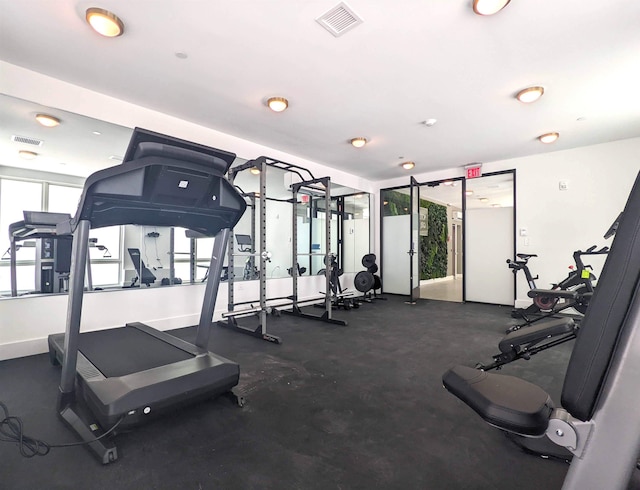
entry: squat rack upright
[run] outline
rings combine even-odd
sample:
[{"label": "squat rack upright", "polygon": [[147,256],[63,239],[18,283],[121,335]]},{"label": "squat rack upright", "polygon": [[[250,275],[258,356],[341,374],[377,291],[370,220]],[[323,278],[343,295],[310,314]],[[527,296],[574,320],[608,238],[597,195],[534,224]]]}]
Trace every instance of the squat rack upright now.
[{"label": "squat rack upright", "polygon": [[[330,266],[327,266],[324,297],[300,300],[298,296],[298,276],[297,271],[298,255],[324,255],[326,264],[331,264],[330,255],[330,221],[327,217],[325,240],[325,253],[317,253],[297,254],[297,202],[299,193],[324,193],[327,207],[330,200],[330,177],[317,178],[308,170],[299,166],[267,157],[261,156],[229,170],[227,179],[233,184],[238,173],[256,168],[260,171],[259,192],[243,193],[244,197],[250,199],[252,235],[255,228],[256,201],[259,201],[260,247],[257,253],[254,240],[250,252],[238,254],[233,250],[234,234],[232,229],[229,242],[228,265],[228,311],[222,315],[223,319],[217,322],[219,326],[275,343],[281,343],[281,339],[267,332],[267,314],[279,312],[346,326],[346,321],[331,319]],[[272,256],[266,249],[266,216],[267,201],[287,202],[293,204],[292,219],[292,258],[291,273],[293,284],[292,295],[267,298],[266,282],[267,276],[266,264]],[[251,259],[259,258],[259,305],[254,307],[255,301],[235,302],[234,285],[235,274],[234,267],[234,259],[236,255],[247,256]],[[280,199],[267,196],[267,171],[269,167],[281,169],[298,177],[301,181],[291,184],[292,197],[288,199]],[[325,311],[322,316],[312,315],[301,311],[300,305],[315,303],[324,298]],[[251,316],[259,316],[259,324],[256,329],[238,324],[237,319]],[[251,305],[248,309],[234,310],[238,305]],[[267,304],[269,302],[288,300],[292,303]],[[276,308],[292,308],[277,311]]]}]

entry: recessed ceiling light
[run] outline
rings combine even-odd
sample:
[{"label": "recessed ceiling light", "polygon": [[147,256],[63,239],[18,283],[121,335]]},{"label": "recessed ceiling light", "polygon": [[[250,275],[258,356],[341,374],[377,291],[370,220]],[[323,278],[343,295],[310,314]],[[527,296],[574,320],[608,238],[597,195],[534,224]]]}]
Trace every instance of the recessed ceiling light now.
[{"label": "recessed ceiling light", "polygon": [[504,8],[511,0],[473,0],[473,9],[476,14],[485,16],[494,14],[498,12]]},{"label": "recessed ceiling light", "polygon": [[423,123],[425,126],[430,127],[434,126],[437,122],[437,119],[431,118],[426,120]]},{"label": "recessed ceiling light", "polygon": [[184,59],[188,58],[188,54],[183,52],[177,52],[176,51],[175,56],[180,59]]},{"label": "recessed ceiling light", "polygon": [[525,103],[529,103],[537,101],[544,93],[544,88],[540,86],[529,87],[524,89],[517,93],[516,98],[521,102]]},{"label": "recessed ceiling light", "polygon": [[357,137],[350,140],[351,145],[357,148],[359,148],[363,147],[367,143],[367,139],[363,137]]},{"label": "recessed ceiling light", "polygon": [[254,175],[259,175],[261,172],[259,168],[257,167],[253,167],[250,169],[250,173]]},{"label": "recessed ceiling light", "polygon": [[267,100],[267,104],[270,109],[275,112],[281,112],[288,108],[288,100],[283,97],[271,97]]},{"label": "recessed ceiling light", "polygon": [[35,159],[38,155],[38,153],[26,150],[21,150],[18,152],[20,157],[26,160],[31,160]]},{"label": "recessed ceiling light", "polygon": [[102,133],[98,131],[92,131],[92,135],[93,134],[97,136],[101,135]]},{"label": "recessed ceiling light", "polygon": [[495,203],[490,206],[494,207],[500,207],[501,205],[499,203]]},{"label": "recessed ceiling light", "polygon": [[106,37],[117,37],[123,34],[124,30],[124,25],[121,19],[119,19],[116,15],[109,11],[104,9],[94,7],[86,10],[86,20],[95,31],[99,34]]},{"label": "recessed ceiling light", "polygon": [[35,117],[38,123],[39,123],[43,126],[48,127],[54,127],[59,125],[61,120],[53,116],[46,114],[37,114]]},{"label": "recessed ceiling light", "polygon": [[489,201],[489,199],[487,198],[480,198],[479,200],[484,203]]},{"label": "recessed ceiling light", "polygon": [[540,136],[538,138],[540,142],[547,144],[555,142],[559,137],[559,133],[555,132],[551,132],[553,133],[547,133]]},{"label": "recessed ceiling light", "polygon": [[473,195],[474,191],[472,190],[466,190],[465,193],[465,195],[469,196]]},{"label": "recessed ceiling light", "polygon": [[415,163],[412,161],[408,161],[401,164],[401,167],[406,170],[410,170],[414,168],[415,167]]}]

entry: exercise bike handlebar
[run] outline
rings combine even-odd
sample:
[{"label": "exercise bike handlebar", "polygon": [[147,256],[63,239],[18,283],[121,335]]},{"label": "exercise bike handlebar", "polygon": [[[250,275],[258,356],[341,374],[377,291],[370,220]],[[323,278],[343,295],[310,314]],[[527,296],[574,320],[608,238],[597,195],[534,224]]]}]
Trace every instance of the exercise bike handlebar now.
[{"label": "exercise bike handlebar", "polygon": [[585,255],[589,255],[606,254],[610,251],[608,246],[604,246],[596,251],[597,246],[595,245],[590,247],[584,251],[580,250],[575,251],[573,255],[576,256]]}]

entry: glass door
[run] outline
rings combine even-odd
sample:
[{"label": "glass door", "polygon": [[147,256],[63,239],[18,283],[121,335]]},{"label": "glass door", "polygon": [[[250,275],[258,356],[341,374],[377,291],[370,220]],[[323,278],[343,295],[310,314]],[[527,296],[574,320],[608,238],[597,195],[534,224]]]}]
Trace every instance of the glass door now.
[{"label": "glass door", "polygon": [[408,236],[411,229],[410,216],[410,187],[405,187],[381,190],[381,255],[382,291],[386,293],[410,296],[410,260],[407,254],[409,250],[408,243]]},{"label": "glass door", "polygon": [[408,250],[409,260],[410,281],[409,290],[410,292],[408,304],[415,304],[416,300],[420,298],[420,271],[419,267],[420,261],[420,197],[420,184],[411,176],[410,185],[410,215],[409,238],[409,252]]},{"label": "glass door", "polygon": [[464,181],[460,179],[450,179],[450,180],[427,182],[420,187],[420,195],[421,217],[425,223],[420,232],[420,250],[421,254],[420,269],[420,298],[425,299],[459,302],[463,302],[463,211]]}]

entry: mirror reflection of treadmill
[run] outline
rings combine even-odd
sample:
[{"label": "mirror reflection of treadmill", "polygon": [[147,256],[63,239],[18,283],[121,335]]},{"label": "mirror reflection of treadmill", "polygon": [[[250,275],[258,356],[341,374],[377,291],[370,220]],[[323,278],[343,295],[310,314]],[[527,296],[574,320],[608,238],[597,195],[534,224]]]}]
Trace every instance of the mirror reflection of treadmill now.
[{"label": "mirror reflection of treadmill", "polygon": [[136,280],[140,280],[140,284],[144,284],[148,287],[156,281],[156,276],[148,269],[144,263],[141,258],[141,253],[139,249],[135,248],[128,248],[128,252],[130,256],[133,263],[135,269],[138,275],[132,282],[131,287],[135,285]]}]

